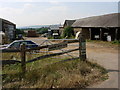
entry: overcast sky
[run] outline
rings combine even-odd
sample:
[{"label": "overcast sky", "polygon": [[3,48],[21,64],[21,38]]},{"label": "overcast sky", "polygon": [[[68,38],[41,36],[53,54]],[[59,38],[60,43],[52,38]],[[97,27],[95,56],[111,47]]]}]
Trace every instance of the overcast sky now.
[{"label": "overcast sky", "polygon": [[59,24],[63,24],[64,20],[68,19],[69,20],[74,19],[78,19],[86,17],[100,15],[112,13],[117,13],[118,11],[118,0],[111,0],[111,2],[109,2],[106,0],[108,2],[93,2],[94,0],[90,2],[82,2],[74,1],[73,3],[73,0],[68,2],[69,1],[64,2],[65,0],[64,1],[62,0],[59,2],[58,0],[56,1],[51,0],[53,1],[47,0],[37,2],[39,1],[33,2],[33,0],[24,0],[24,2],[23,2],[19,0],[15,0],[14,2],[11,0],[7,0],[10,2],[3,1],[3,0],[1,1],[0,6],[0,18],[3,18],[8,20],[11,21],[17,25],[17,27],[23,26],[36,25],[42,25]]}]

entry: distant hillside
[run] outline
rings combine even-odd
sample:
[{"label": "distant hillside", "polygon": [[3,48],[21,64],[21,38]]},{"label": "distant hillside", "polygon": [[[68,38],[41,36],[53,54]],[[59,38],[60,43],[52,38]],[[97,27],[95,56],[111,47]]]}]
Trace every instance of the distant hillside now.
[{"label": "distant hillside", "polygon": [[[17,29],[21,29],[34,28],[39,28],[53,26],[51,25],[34,25],[32,26],[27,26],[17,27]],[[61,24],[54,24],[59,26]]]},{"label": "distant hillside", "polygon": [[49,27],[51,25],[36,25],[32,26],[27,26],[17,27],[17,29],[21,29],[34,28],[40,28],[45,27]]}]

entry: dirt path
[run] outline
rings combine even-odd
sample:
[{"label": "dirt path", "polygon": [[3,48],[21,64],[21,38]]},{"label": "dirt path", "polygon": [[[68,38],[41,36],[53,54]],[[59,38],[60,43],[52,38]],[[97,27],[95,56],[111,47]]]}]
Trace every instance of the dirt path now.
[{"label": "dirt path", "polygon": [[116,50],[113,48],[107,48],[103,46],[98,46],[100,45],[93,43],[95,44],[91,43],[88,43],[87,46],[87,57],[91,60],[93,60],[101,65],[107,69],[109,73],[108,72],[109,78],[109,79],[105,81],[98,84],[96,84],[92,86],[89,87],[92,88],[118,88],[118,52],[117,48]]}]

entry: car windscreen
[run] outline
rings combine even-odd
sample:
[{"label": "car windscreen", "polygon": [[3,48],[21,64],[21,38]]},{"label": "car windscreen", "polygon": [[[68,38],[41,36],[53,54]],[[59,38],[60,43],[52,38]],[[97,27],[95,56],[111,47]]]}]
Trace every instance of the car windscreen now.
[{"label": "car windscreen", "polygon": [[12,49],[16,48],[19,48],[20,46],[20,42],[16,42],[12,43],[9,47],[10,48],[14,48]]},{"label": "car windscreen", "polygon": [[28,41],[27,44],[30,45],[36,45],[34,42],[30,41]]},{"label": "car windscreen", "polygon": [[23,43],[28,46],[31,45],[36,45],[34,42],[30,41],[24,41],[20,43],[23,44]]}]

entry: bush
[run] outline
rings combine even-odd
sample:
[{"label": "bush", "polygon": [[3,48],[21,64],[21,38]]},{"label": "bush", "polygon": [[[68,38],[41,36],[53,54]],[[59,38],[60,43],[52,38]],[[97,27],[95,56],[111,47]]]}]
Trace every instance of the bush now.
[{"label": "bush", "polygon": [[75,36],[74,33],[74,31],[72,27],[69,26],[65,28],[63,32],[63,36],[65,39],[65,37],[69,38]]},{"label": "bush", "polygon": [[48,33],[48,28],[41,28],[37,29],[37,32],[40,34]]},{"label": "bush", "polygon": [[16,35],[18,36],[20,34],[25,35],[25,34],[24,30],[18,29],[16,29]]},{"label": "bush", "polygon": [[120,44],[120,41],[119,40],[115,40],[115,41],[110,42],[113,44]]}]

